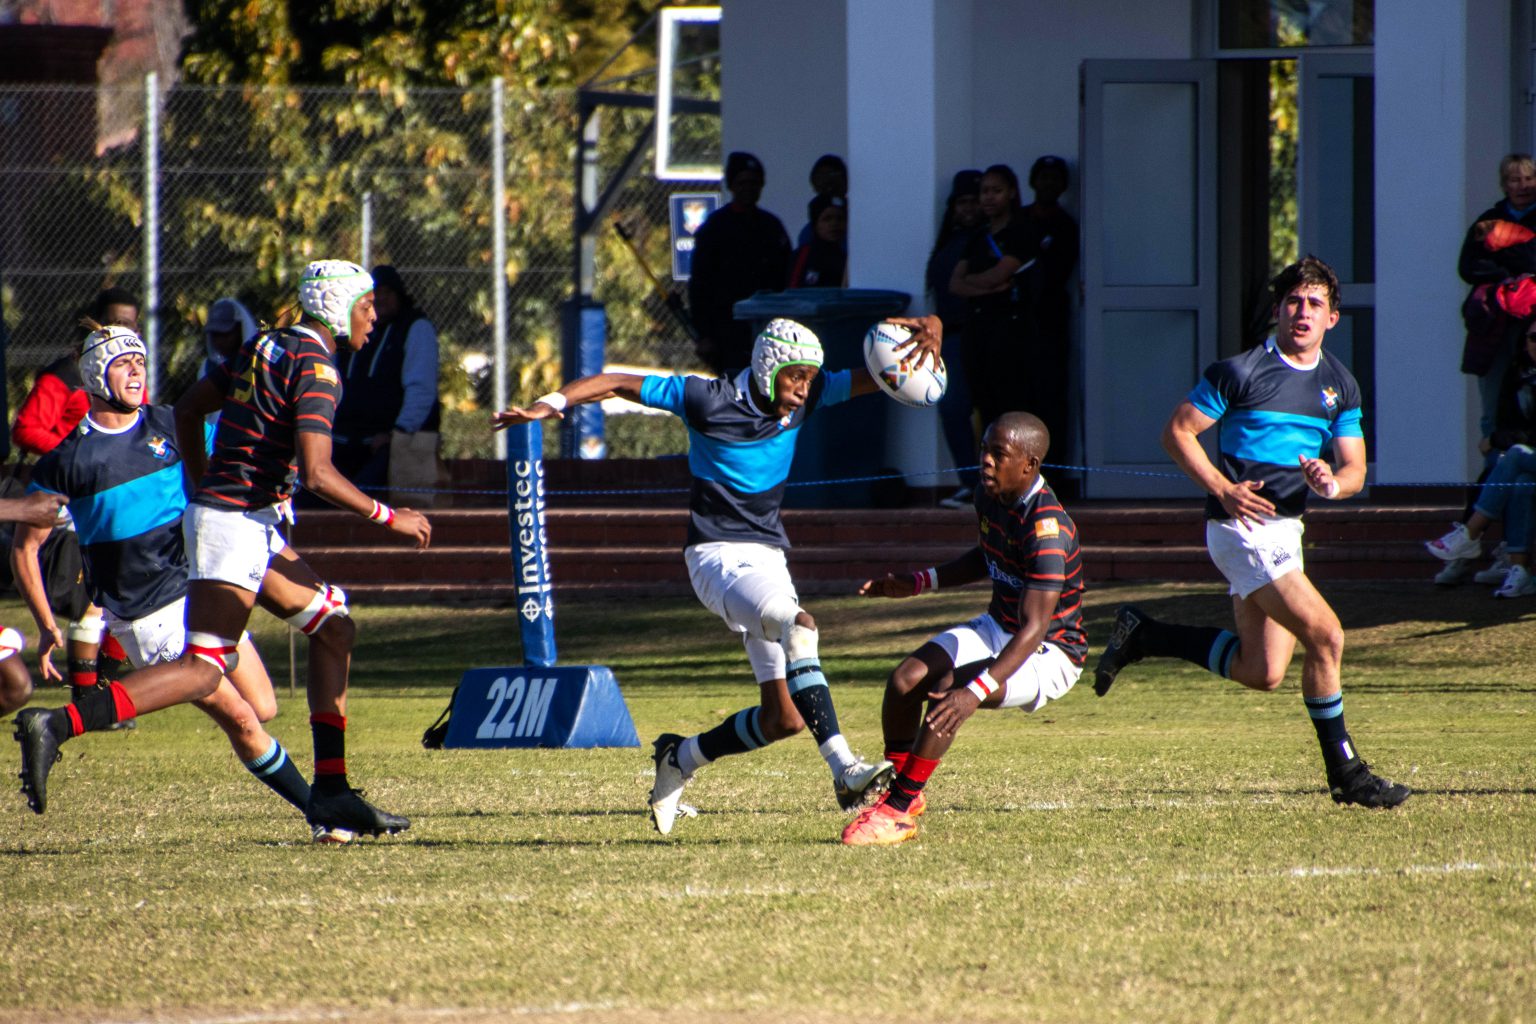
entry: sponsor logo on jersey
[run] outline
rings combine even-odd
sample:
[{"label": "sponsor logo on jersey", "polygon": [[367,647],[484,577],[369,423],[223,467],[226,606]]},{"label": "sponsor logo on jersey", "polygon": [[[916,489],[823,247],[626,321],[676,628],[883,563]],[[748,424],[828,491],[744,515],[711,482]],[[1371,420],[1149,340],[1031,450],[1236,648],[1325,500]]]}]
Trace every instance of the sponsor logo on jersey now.
[{"label": "sponsor logo on jersey", "polygon": [[1338,392],[1333,387],[1324,387],[1321,392],[1321,396],[1324,407],[1327,411],[1332,412],[1337,408],[1339,400]]},{"label": "sponsor logo on jersey", "polygon": [[1055,517],[1044,517],[1034,522],[1034,531],[1036,539],[1054,538],[1058,537],[1060,532],[1059,523]]},{"label": "sponsor logo on jersey", "polygon": [[337,386],[339,383],[339,378],[335,369],[330,365],[323,363],[317,363],[314,368],[314,372],[317,379],[332,386]]},{"label": "sponsor logo on jersey", "polygon": [[992,560],[988,559],[986,563],[989,577],[993,580],[1014,589],[1021,589],[1023,585],[1022,580],[1007,573],[997,566]]},{"label": "sponsor logo on jersey", "polygon": [[149,438],[146,443],[152,455],[158,459],[163,460],[167,459],[169,454],[169,448],[166,440],[163,436],[155,435]]}]

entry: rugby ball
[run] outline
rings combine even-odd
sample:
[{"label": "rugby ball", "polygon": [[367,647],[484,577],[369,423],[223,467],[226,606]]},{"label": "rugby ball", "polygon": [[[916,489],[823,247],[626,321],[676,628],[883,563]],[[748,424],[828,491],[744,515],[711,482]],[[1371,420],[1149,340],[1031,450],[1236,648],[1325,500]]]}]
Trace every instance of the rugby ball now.
[{"label": "rugby ball", "polygon": [[883,321],[870,329],[864,337],[863,350],[866,368],[882,391],[902,404],[914,407],[931,407],[941,399],[947,387],[947,372],[941,359],[930,364],[925,359],[919,367],[909,348],[897,353],[897,348],[909,340],[913,332],[909,328]]}]

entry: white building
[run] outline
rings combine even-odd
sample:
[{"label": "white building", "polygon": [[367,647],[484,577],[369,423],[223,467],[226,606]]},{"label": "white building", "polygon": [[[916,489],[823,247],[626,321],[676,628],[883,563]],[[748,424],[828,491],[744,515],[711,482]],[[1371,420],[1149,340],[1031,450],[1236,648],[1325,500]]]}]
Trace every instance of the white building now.
[{"label": "white building", "polygon": [[[1299,248],[1330,261],[1345,281],[1345,316],[1328,344],[1355,369],[1372,401],[1374,482],[1462,481],[1474,475],[1476,389],[1458,370],[1463,333],[1458,311],[1466,290],[1456,273],[1457,250],[1471,218],[1500,196],[1495,169],[1502,154],[1532,148],[1533,0],[889,0],[724,0],[722,25],[724,148],[755,151],[768,167],[764,206],[779,213],[792,234],[803,221],[808,166],[823,151],[846,155],[851,179],[850,284],[923,294],[922,271],[953,170],[1004,162],[1024,176],[1039,154],[1061,154],[1073,169],[1073,187],[1063,201],[1083,225],[1082,299],[1077,325],[1083,362],[1084,457],[1091,466],[1167,471],[1157,430],[1206,362],[1238,351],[1267,262],[1268,75],[1270,60],[1296,61],[1299,95]],[[914,412],[904,419],[888,455],[913,471],[946,464],[935,423]],[[1160,494],[1158,479],[1094,474],[1090,494]],[[1275,47],[1274,26],[1282,22],[1311,45]]]}]

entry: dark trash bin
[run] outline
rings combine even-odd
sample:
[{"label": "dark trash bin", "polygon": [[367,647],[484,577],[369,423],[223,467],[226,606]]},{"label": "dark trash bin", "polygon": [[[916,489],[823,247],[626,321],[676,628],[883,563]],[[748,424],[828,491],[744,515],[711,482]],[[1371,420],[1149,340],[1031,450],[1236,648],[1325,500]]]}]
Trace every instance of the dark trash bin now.
[{"label": "dark trash bin", "polygon": [[[862,339],[869,328],[882,319],[903,314],[912,296],[903,292],[879,289],[817,288],[758,293],[734,304],[735,319],[751,321],[755,334],[772,319],[784,317],[801,323],[816,333],[825,349],[824,370],[863,369]],[[883,461],[889,399],[874,394],[822,409],[807,418],[797,445],[789,483],[868,477],[893,472]],[[858,508],[883,507],[903,503],[894,496],[905,492],[899,480],[788,487],[784,504],[791,508]]]}]

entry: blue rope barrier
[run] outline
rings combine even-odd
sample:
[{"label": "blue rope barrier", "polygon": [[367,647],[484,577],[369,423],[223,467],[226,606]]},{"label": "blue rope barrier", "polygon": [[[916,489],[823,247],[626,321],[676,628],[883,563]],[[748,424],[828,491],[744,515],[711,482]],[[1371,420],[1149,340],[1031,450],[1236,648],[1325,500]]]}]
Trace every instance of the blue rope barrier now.
[{"label": "blue rope barrier", "polygon": [[[794,481],[787,483],[787,487],[826,487],[894,480],[920,479],[979,470],[979,465],[908,473],[893,472],[854,477],[844,477],[810,481]],[[1082,465],[1042,463],[1042,468],[1050,470],[1163,479],[1188,480],[1182,472],[1146,471]],[[545,493],[550,496],[609,496],[687,494],[691,488],[667,488],[549,489]],[[1506,483],[1433,482],[1371,483],[1370,488],[1464,489],[1471,487],[1512,488],[1536,488],[1536,481],[1514,481]],[[505,496],[505,489],[445,488],[369,486],[362,488],[365,492]]]}]

